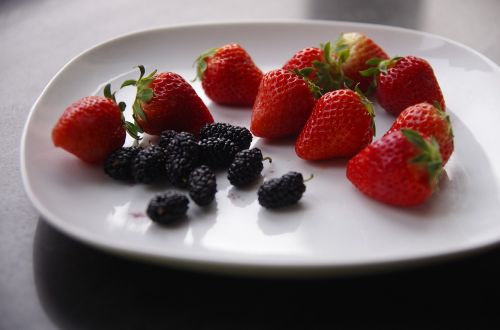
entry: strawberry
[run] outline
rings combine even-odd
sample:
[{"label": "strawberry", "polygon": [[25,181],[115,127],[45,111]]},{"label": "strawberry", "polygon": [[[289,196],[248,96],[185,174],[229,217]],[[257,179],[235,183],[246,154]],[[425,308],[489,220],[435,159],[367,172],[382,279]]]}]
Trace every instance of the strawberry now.
[{"label": "strawberry", "polygon": [[201,99],[196,93],[192,86],[179,75],[171,72],[156,73],[156,70],[144,77],[145,71],[144,66],[139,66],[141,74],[138,80],[127,80],[121,86],[134,85],[137,87],[137,95],[133,105],[133,116],[139,127],[143,131],[149,134],[158,135],[163,131],[169,129],[179,131],[185,131],[197,135],[202,127],[206,124],[214,122],[213,118],[208,109]]},{"label": "strawberry", "polygon": [[432,103],[437,101],[444,112],[445,106],[445,102],[440,87],[430,64],[424,59],[413,56],[408,56],[404,57],[396,57],[389,60],[384,60],[374,59],[368,62],[374,67],[361,72],[365,76],[375,75],[376,87],[376,97],[380,105],[388,112],[397,116],[405,109],[410,106],[418,103],[425,102]]},{"label": "strawberry", "polygon": [[293,72],[281,69],[276,69],[265,74],[261,82],[257,96],[253,108],[250,129],[253,134],[260,137],[269,138],[279,138],[292,135],[299,133],[309,116],[315,103],[315,98],[311,90],[312,84]]},{"label": "strawberry", "polygon": [[431,196],[436,189],[442,170],[442,163],[438,145],[434,138],[423,138],[418,132],[407,129],[394,131],[369,145],[349,161],[347,165],[347,178],[364,194],[381,202],[393,205],[407,207],[423,203]]},{"label": "strawberry", "polygon": [[98,163],[102,161],[115,150],[119,148],[124,144],[126,132],[122,120],[122,115],[120,107],[112,100],[101,96],[87,96],[75,102],[65,109],[52,131],[52,139],[55,146],[60,147],[73,154],[82,160],[89,163]]},{"label": "strawberry", "polygon": [[396,120],[386,134],[390,134],[391,132],[405,128],[412,129],[427,137],[434,137],[439,145],[443,166],[446,164],[454,149],[453,132],[451,122],[449,116],[441,110],[438,103],[434,106],[428,103],[424,102],[409,107],[400,113]]},{"label": "strawberry", "polygon": [[374,57],[381,60],[389,59],[389,57],[385,51],[377,44],[374,41],[363,34],[355,32],[351,32],[349,33],[342,33],[334,45],[334,53],[340,64],[344,75],[353,82],[353,86],[359,83],[359,87],[363,92],[367,92],[372,81],[369,77],[364,77],[359,73],[371,67],[366,62]]},{"label": "strawberry", "polygon": [[214,102],[222,105],[239,106],[252,106],[254,102],[263,73],[255,64],[247,51],[237,44],[230,44],[217,48],[209,49],[198,57],[196,61],[197,65],[197,77],[202,82],[202,86],[207,96]]},{"label": "strawberry", "polygon": [[[323,49],[316,47],[309,47],[298,51],[286,62],[282,69],[291,71],[300,70],[308,68],[313,68],[313,62],[320,62],[324,60],[324,54]],[[316,79],[316,75],[312,71],[307,77],[313,81]]]},{"label": "strawberry", "polygon": [[370,143],[375,132],[374,120],[374,112],[371,104],[360,92],[355,92],[349,89],[344,89],[329,92],[321,97],[316,103],[309,118],[301,132],[296,142],[295,147],[296,154],[301,158],[308,160],[321,160],[336,157],[347,157],[352,156]]}]

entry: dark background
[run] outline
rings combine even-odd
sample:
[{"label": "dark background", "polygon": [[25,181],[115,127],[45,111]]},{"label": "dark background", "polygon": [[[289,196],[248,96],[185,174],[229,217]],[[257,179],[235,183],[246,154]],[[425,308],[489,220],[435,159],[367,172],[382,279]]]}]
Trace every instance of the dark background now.
[{"label": "dark background", "polygon": [[31,205],[23,190],[19,169],[19,148],[21,133],[30,108],[52,76],[72,57],[95,44],[125,33],[149,27],[192,22],[249,19],[295,18],[356,21],[401,26],[443,35],[475,48],[500,64],[500,22],[500,1],[482,0],[398,1],[394,0],[306,1],[295,0],[211,1],[69,1],[43,0],[0,1],[0,107],[3,142],[0,146],[0,306],[0,329],[230,329],[499,329],[500,267],[500,246],[466,258],[416,268],[348,278],[290,280],[238,278],[201,274],[144,264],[103,253],[64,236],[45,222]]}]

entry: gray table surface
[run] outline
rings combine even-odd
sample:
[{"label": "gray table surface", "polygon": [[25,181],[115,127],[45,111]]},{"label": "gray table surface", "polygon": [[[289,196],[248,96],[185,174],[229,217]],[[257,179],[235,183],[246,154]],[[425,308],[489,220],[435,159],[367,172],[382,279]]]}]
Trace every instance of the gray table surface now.
[{"label": "gray table surface", "polygon": [[[464,43],[500,64],[500,0],[435,1],[361,0],[340,1],[265,0],[241,1],[222,0],[210,1],[112,1],[0,0],[0,98],[1,128],[5,143],[0,144],[0,289],[0,329],[141,329],[145,328],[206,329],[331,328],[338,325],[341,329],[390,328],[440,328],[499,328],[495,319],[497,311],[488,301],[500,299],[500,248],[495,248],[469,258],[415,269],[355,278],[291,281],[244,279],[199,274],[148,265],[115,257],[93,249],[64,236],[45,222],[31,205],[23,190],[19,168],[19,148],[22,129],[32,105],[52,76],[71,58],[95,44],[138,29],[183,23],[257,19],[315,19],[357,21],[400,26],[439,34]],[[440,321],[430,321],[430,317],[438,317]]]}]

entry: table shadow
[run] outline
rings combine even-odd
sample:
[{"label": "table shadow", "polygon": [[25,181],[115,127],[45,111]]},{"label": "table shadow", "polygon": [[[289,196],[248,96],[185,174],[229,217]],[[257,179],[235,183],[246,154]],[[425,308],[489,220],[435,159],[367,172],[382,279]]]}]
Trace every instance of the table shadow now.
[{"label": "table shadow", "polygon": [[178,270],[125,259],[107,254],[64,236],[40,218],[35,235],[33,256],[35,282],[39,299],[46,313],[56,326],[65,329],[300,329],[330,329],[334,326],[344,329],[402,329],[424,329],[462,328],[474,324],[474,328],[490,326],[498,321],[496,305],[489,302],[498,300],[500,293],[497,279],[500,274],[500,248],[469,259],[421,268],[360,277],[325,279],[260,279],[211,275]]}]

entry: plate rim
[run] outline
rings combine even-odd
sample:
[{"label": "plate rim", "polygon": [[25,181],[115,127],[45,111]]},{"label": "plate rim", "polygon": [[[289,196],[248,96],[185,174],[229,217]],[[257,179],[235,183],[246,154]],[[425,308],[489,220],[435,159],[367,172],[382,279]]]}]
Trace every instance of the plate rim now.
[{"label": "plate rim", "polygon": [[279,25],[319,25],[359,27],[408,33],[442,40],[470,52],[482,60],[492,68],[495,73],[500,73],[500,65],[476,50],[466,45],[451,39],[436,34],[405,28],[380,24],[340,21],[297,19],[250,19],[237,21],[229,20],[163,25],[149,28],[141,29],[122,34],[91,46],[75,56],[62,66],[46,85],[31,107],[23,128],[20,146],[20,170],[24,189],[28,197],[35,208],[40,214],[42,220],[46,221],[63,233],[81,242],[108,252],[165,265],[215,273],[235,274],[274,275],[284,276],[305,275],[337,275],[373,271],[383,268],[389,268],[393,269],[402,266],[413,265],[447,259],[479,252],[500,243],[500,237],[484,240],[480,242],[453,249],[430,253],[420,253],[416,256],[404,257],[381,257],[368,261],[339,262],[335,263],[317,260],[313,264],[306,263],[294,264],[293,262],[276,260],[272,262],[263,262],[255,263],[255,260],[240,260],[230,257],[211,259],[196,257],[192,255],[167,255],[135,250],[120,242],[107,243],[98,238],[93,237],[91,233],[61,219],[47,208],[43,204],[33,191],[26,166],[26,146],[28,129],[38,106],[54,83],[67,68],[89,53],[102,47],[128,38],[159,31],[192,28],[197,29],[208,26]]}]

